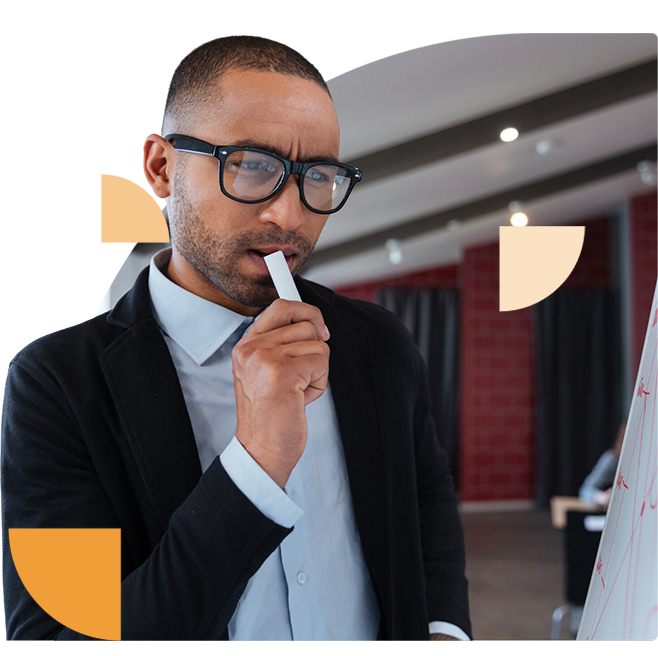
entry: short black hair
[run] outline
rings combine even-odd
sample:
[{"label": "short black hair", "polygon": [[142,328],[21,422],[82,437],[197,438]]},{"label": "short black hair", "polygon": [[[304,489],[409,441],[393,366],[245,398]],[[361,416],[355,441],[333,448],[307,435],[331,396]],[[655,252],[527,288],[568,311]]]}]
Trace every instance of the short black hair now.
[{"label": "short black hair", "polygon": [[253,36],[230,36],[216,39],[199,46],[184,58],[178,66],[172,78],[165,107],[162,136],[165,136],[165,125],[171,130],[184,131],[192,124],[195,111],[200,103],[217,96],[216,83],[221,76],[230,70],[254,70],[281,73],[313,81],[319,85],[331,96],[327,84],[317,69],[306,59],[296,51],[286,45],[265,38]]}]

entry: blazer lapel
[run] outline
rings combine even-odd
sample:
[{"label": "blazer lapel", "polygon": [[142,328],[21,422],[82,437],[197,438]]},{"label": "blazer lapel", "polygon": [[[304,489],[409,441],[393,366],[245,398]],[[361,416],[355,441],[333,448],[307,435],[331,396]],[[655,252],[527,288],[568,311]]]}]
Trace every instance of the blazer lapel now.
[{"label": "blazer lapel", "polygon": [[166,528],[172,513],[180,506],[198,482],[202,472],[192,428],[177,374],[165,342],[151,313],[147,279],[149,270],[144,270],[132,290],[118,304],[108,318],[110,322],[126,327],[126,331],[108,347],[101,357],[102,366],[133,456],[160,523]]}]

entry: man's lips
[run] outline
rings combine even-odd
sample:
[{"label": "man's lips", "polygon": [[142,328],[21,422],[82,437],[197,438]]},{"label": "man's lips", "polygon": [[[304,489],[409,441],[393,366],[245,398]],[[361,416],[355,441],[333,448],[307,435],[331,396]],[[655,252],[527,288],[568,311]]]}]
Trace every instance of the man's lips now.
[{"label": "man's lips", "polygon": [[292,247],[264,247],[262,248],[247,249],[247,253],[252,262],[254,262],[261,271],[266,273],[269,277],[269,271],[266,264],[265,265],[264,257],[279,250],[283,252],[284,255],[289,268],[292,270],[293,263],[298,255]]},{"label": "man's lips", "polygon": [[256,247],[249,249],[257,253],[267,255],[278,251],[282,251],[285,257],[295,255],[299,252],[293,247],[288,245],[286,246],[271,245],[271,246]]}]

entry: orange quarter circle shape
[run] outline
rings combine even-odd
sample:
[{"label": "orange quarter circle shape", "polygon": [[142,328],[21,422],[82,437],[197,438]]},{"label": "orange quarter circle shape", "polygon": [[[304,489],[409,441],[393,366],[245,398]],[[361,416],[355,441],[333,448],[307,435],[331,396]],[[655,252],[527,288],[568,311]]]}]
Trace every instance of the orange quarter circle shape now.
[{"label": "orange quarter circle shape", "polygon": [[499,311],[512,311],[531,306],[548,297],[560,287],[570,275],[577,263],[583,248],[585,233],[585,226],[531,226],[522,227],[500,226],[499,231],[500,242],[499,247]]},{"label": "orange quarter circle shape", "polygon": [[164,243],[169,241],[169,234],[164,216],[158,204],[148,192],[138,185],[122,177],[110,175],[102,175],[102,243]]},{"label": "orange quarter circle shape", "polygon": [[61,624],[75,631],[94,638],[106,640],[121,640],[121,552],[120,529],[9,529],[9,540],[11,552],[16,569],[26,589],[40,607]]}]

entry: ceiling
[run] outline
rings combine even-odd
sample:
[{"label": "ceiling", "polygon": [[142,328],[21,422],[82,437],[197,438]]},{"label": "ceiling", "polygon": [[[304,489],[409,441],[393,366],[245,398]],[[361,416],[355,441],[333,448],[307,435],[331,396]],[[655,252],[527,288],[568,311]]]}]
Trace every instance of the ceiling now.
[{"label": "ceiling", "polygon": [[[341,159],[362,168],[364,176],[344,209],[330,217],[304,272],[305,277],[330,286],[343,286],[458,262],[465,247],[496,240],[499,226],[508,225],[510,201],[520,201],[532,225],[571,224],[618,210],[625,198],[655,189],[644,184],[636,166],[641,161],[656,161],[657,106],[656,101],[656,34],[522,34],[481,37],[421,48],[369,64],[329,82],[341,127]],[[400,264],[392,265],[384,245],[391,237],[400,241],[403,258]],[[499,140],[500,129],[510,126],[519,128],[520,138],[508,144]],[[541,156],[535,148],[540,141],[550,141],[553,149]]]}]

